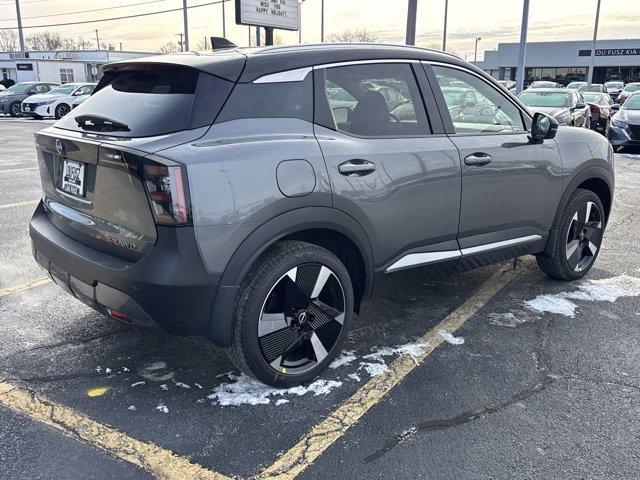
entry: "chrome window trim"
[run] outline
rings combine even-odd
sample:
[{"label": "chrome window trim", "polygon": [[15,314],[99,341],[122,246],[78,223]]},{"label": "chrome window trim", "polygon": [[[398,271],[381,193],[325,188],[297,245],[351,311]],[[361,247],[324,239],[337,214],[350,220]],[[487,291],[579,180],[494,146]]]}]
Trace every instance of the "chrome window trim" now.
[{"label": "chrome window trim", "polygon": [[302,82],[312,70],[312,67],[305,67],[296,69],[279,72],[262,76],[254,80],[252,83],[257,84],[282,83],[295,82]]},{"label": "chrome window trim", "polygon": [[537,241],[543,239],[542,235],[535,234],[531,235],[472,247],[465,248],[458,250],[412,253],[404,256],[385,269],[385,273],[390,273],[401,270],[440,262],[465,257],[476,254],[500,249],[506,247],[519,245]]}]

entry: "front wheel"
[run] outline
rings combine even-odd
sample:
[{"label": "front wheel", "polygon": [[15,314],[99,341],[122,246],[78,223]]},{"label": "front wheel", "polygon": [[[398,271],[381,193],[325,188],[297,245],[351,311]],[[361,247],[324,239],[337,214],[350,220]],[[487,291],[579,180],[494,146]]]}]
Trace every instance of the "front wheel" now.
[{"label": "front wheel", "polygon": [[556,235],[550,256],[543,254],[537,255],[537,262],[541,270],[550,277],[563,280],[575,280],[584,276],[591,269],[600,250],[605,226],[604,209],[600,199],[593,191],[578,189],[571,196],[559,221]]},{"label": "front wheel", "polygon": [[21,103],[19,102],[15,102],[10,105],[9,112],[12,117],[18,117],[22,116],[21,109]]},{"label": "front wheel", "polygon": [[310,382],[325,369],[338,352],[343,341],[352,315],[354,304],[352,285],[348,272],[342,263],[333,253],[319,246],[299,241],[281,241],[269,249],[250,270],[238,294],[235,311],[232,342],[227,351],[229,358],[242,372],[272,386],[288,387]]},{"label": "front wheel", "polygon": [[63,103],[59,105],[58,105],[55,110],[55,117],[56,119],[60,119],[69,113],[70,109],[69,105]]}]

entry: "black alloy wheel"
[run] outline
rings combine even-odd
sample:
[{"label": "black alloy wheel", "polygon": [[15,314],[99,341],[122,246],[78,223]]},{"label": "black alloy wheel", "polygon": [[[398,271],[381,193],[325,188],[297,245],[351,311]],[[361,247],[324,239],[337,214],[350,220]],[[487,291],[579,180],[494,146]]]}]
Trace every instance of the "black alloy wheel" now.
[{"label": "black alloy wheel", "polygon": [[12,117],[18,117],[22,116],[21,107],[21,103],[19,102],[15,102],[10,105],[10,110],[9,112]]},{"label": "black alloy wheel", "polygon": [[63,117],[68,114],[71,109],[70,109],[69,105],[63,103],[59,105],[58,105],[55,110],[55,119],[59,119]]},{"label": "black alloy wheel", "polygon": [[603,235],[603,227],[602,214],[596,204],[592,201],[588,201],[577,210],[572,218],[566,237],[566,258],[570,268],[577,272],[581,272],[590,266],[595,258],[600,248]]}]

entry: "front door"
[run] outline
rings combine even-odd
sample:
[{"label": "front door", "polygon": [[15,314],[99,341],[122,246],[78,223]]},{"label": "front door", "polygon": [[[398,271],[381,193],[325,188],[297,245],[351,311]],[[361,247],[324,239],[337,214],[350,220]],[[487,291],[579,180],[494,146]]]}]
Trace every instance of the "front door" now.
[{"label": "front door", "polygon": [[456,148],[446,135],[432,135],[414,68],[421,68],[420,63],[371,63],[340,66],[315,70],[316,106],[316,134],[326,162],[332,187],[334,207],[347,213],[357,220],[367,233],[371,242],[377,269],[392,271],[444,260],[434,253],[425,256],[424,252],[450,251],[456,260],[461,181],[459,157]]},{"label": "front door", "polygon": [[506,94],[480,76],[455,67],[435,65],[426,67],[432,68],[437,80],[436,93],[446,106],[443,116],[450,115],[445,120],[451,130],[450,138],[459,150],[462,170],[462,194],[459,239],[463,255],[526,243],[540,247],[552,225],[562,190],[562,169],[558,148],[554,140],[546,140],[542,143],[530,142],[527,125],[531,121]]}]

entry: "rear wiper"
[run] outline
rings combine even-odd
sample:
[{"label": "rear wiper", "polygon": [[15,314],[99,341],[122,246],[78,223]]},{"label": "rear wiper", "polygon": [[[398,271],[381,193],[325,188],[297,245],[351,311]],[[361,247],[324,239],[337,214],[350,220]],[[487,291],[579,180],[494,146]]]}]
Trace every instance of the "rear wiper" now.
[{"label": "rear wiper", "polygon": [[109,132],[124,131],[130,131],[129,126],[121,122],[103,116],[95,115],[81,115],[74,118],[78,126],[84,130],[91,131]]}]

